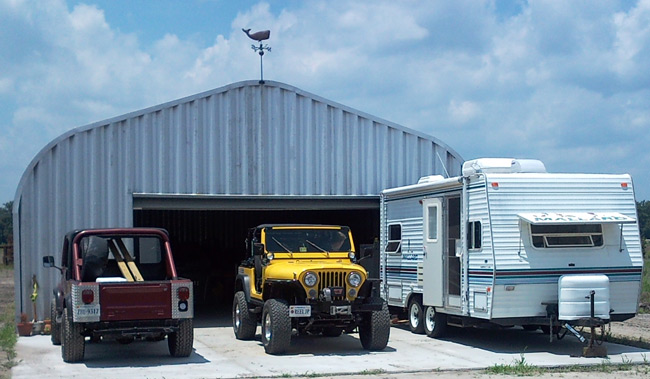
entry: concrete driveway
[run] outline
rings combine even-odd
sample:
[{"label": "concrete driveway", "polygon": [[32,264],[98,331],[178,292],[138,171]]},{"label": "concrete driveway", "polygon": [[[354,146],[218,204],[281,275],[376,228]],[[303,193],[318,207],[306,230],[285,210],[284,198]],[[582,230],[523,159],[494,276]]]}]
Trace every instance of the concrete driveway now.
[{"label": "concrete driveway", "polygon": [[650,359],[650,351],[622,345],[606,344],[609,358],[585,358],[572,356],[581,352],[581,345],[575,337],[568,335],[562,341],[549,343],[548,337],[540,332],[527,332],[520,329],[490,330],[450,328],[449,336],[438,340],[410,333],[405,325],[392,326],[388,347],[380,352],[368,352],[362,349],[357,334],[345,335],[335,338],[312,336],[294,337],[288,354],[281,356],[265,355],[259,334],[254,341],[238,341],[234,337],[229,317],[217,318],[200,318],[195,321],[194,351],[189,358],[173,358],[169,356],[167,342],[137,342],[127,345],[111,342],[87,343],[84,363],[66,364],[61,360],[60,347],[51,345],[49,336],[20,337],[16,346],[19,364],[12,369],[12,378],[56,377],[75,378],[171,378],[303,376],[382,372],[387,373],[414,372],[440,370],[478,369],[500,364],[513,364],[523,357],[527,363],[540,366],[586,365],[599,364],[605,361],[613,363],[644,363]]}]

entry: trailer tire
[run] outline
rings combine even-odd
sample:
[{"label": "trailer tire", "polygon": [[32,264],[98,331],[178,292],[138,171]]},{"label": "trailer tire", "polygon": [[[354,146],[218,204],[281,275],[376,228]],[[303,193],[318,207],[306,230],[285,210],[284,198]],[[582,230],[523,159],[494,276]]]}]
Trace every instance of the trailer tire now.
[{"label": "trailer tire", "polygon": [[69,309],[64,307],[62,319],[62,343],[61,345],[62,357],[65,362],[70,363],[79,362],[83,360],[85,351],[85,337],[81,334],[83,330],[82,324],[73,322],[72,315],[69,315]]},{"label": "trailer tire", "polygon": [[243,291],[239,291],[235,293],[233,303],[232,316],[233,328],[235,337],[240,340],[250,340],[254,338],[256,333],[257,325],[256,319],[251,314]]},{"label": "trailer tire", "polygon": [[409,302],[408,310],[408,314],[409,328],[412,333],[419,334],[424,334],[424,309],[421,301],[418,296],[413,296]]},{"label": "trailer tire", "polygon": [[390,314],[386,302],[382,300],[374,300],[383,302],[381,311],[373,311],[364,318],[359,325],[359,334],[362,345],[364,349],[374,351],[383,350],[387,345],[390,333]]},{"label": "trailer tire", "polygon": [[169,334],[168,337],[168,346],[171,357],[187,357],[191,354],[193,347],[193,319],[184,319],[179,321],[179,326],[177,331]]},{"label": "trailer tire", "polygon": [[423,322],[426,335],[432,338],[437,338],[443,336],[446,331],[447,326],[447,322],[446,315],[441,313],[437,312],[433,306],[426,306],[424,313],[424,322]]},{"label": "trailer tire", "polygon": [[51,341],[53,345],[61,345],[61,324],[55,320],[57,320],[56,298],[51,299],[50,309],[51,331]]},{"label": "trailer tire", "polygon": [[289,347],[291,339],[291,321],[289,315],[289,311],[287,303],[283,300],[275,299],[269,299],[264,304],[262,318],[262,332],[261,339],[267,354],[281,354],[287,351]]}]

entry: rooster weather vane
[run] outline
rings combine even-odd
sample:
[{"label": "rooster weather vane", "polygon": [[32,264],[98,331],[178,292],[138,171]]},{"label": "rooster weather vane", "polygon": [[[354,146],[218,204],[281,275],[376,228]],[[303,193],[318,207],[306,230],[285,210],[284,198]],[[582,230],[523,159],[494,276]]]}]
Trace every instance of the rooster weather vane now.
[{"label": "rooster weather vane", "polygon": [[267,45],[261,42],[270,38],[270,30],[259,31],[251,34],[250,31],[252,29],[242,29],[243,32],[250,38],[255,41],[259,42],[259,46],[254,45],[256,44],[251,45],[251,48],[260,55],[260,73],[261,77],[259,83],[264,85],[263,74],[263,60],[264,50],[270,52],[272,48]]}]

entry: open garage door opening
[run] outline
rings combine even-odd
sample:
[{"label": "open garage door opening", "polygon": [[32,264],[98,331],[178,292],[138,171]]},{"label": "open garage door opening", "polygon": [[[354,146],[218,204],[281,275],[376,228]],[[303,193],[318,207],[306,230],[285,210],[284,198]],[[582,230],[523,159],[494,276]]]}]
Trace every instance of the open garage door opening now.
[{"label": "open garage door opening", "polygon": [[[134,210],[134,226],[143,227],[161,227],[167,229],[170,235],[175,261],[179,275],[193,280],[196,307],[198,311],[204,310],[229,312],[232,305],[235,278],[238,265],[247,257],[244,243],[248,229],[264,223],[301,223],[346,225],[351,228],[355,239],[355,248],[358,252],[360,244],[372,244],[379,236],[379,211],[378,204],[375,209],[283,210],[208,210],[138,209]],[[345,207],[345,201],[339,205]]]}]

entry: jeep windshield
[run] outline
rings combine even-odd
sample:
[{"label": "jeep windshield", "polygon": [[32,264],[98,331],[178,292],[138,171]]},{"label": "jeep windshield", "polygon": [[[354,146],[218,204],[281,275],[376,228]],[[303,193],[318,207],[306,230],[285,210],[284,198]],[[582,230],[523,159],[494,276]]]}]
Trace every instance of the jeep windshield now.
[{"label": "jeep windshield", "polygon": [[311,229],[307,228],[293,229],[277,228],[270,228],[265,231],[266,236],[265,240],[266,246],[266,251],[274,253],[312,253],[347,252],[351,250],[348,228],[325,229],[315,228]]}]

